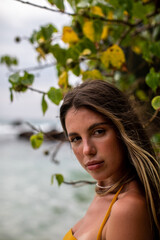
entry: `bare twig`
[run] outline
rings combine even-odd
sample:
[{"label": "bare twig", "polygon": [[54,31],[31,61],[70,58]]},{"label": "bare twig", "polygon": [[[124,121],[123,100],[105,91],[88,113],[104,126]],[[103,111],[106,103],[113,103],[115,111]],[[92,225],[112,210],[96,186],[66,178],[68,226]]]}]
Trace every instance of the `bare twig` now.
[{"label": "bare twig", "polygon": [[58,147],[57,145],[52,155],[52,161],[57,164],[60,162],[55,159],[55,158],[63,143],[63,141],[61,141],[58,143]]},{"label": "bare twig", "polygon": [[62,13],[66,15],[72,16],[76,16],[76,14],[62,11],[62,10],[55,9],[44,6],[41,6],[30,2],[19,0],[15,0],[13,1],[17,1],[21,3],[29,5],[35,7],[43,9],[49,11],[60,13]]},{"label": "bare twig", "polygon": [[[83,16],[77,13],[71,13],[61,10],[57,9],[49,8],[45,6],[41,6],[33,3],[21,0],[13,0],[15,1],[35,7],[50,11],[59,13],[67,15],[74,17],[75,16]],[[132,24],[126,21],[114,19],[109,19],[102,17],[90,16],[86,14],[83,14],[84,17],[90,19],[98,19],[103,21],[106,22],[114,24],[126,25],[130,27],[134,27],[135,25],[136,24]]]},{"label": "bare twig", "polygon": [[62,183],[69,185],[73,185],[77,187],[84,186],[84,185],[88,184],[92,185],[97,183],[94,181],[89,181],[81,180],[79,181],[70,181],[72,182],[65,181]]},{"label": "bare twig", "polygon": [[55,63],[57,62],[52,62],[54,63],[51,63],[40,65],[29,67],[18,69],[16,69],[10,68],[10,71],[16,73],[14,72],[28,71],[33,71],[40,70],[52,67],[57,64]]},{"label": "bare twig", "polygon": [[[49,131],[50,132],[45,132],[41,129],[36,127],[30,123],[28,122],[25,123],[30,126],[34,131],[38,133],[39,132],[43,133],[44,137],[45,135],[45,140],[52,140],[50,141],[56,140],[62,142],[66,142],[66,138],[65,137],[64,132],[59,132],[55,130]],[[58,149],[61,147],[61,143],[60,146],[58,144]],[[56,153],[55,156],[53,153],[53,157],[55,157]]]},{"label": "bare twig", "polygon": [[46,95],[48,93],[40,90],[36,89],[35,89],[31,87],[27,87],[29,90],[42,94]]},{"label": "bare twig", "polygon": [[125,40],[125,37],[129,34],[132,29],[133,28],[128,28],[127,30],[123,32],[123,33],[117,41],[117,43],[115,44],[120,45],[123,40],[124,38]]},{"label": "bare twig", "polygon": [[148,121],[145,125],[144,123],[144,128],[148,127],[148,126],[157,116],[160,111],[160,108],[158,108],[153,115]]},{"label": "bare twig", "polygon": [[[155,23],[157,24],[151,25],[152,24],[145,25],[138,27],[139,24],[140,26],[143,21],[141,20],[131,26],[125,31],[124,32],[119,39],[118,38],[117,44],[120,44],[125,38],[133,28],[137,27],[136,29],[131,36],[132,37],[134,37],[140,33],[146,30],[152,29],[155,28],[155,27],[160,25],[160,22]],[[146,17],[148,18],[152,17],[158,13],[152,12],[154,13],[152,13]]]},{"label": "bare twig", "polygon": [[[157,15],[158,14],[156,9],[155,11],[147,15],[146,18],[148,18],[148,19]],[[140,20],[138,20],[135,24],[131,25],[134,27],[138,27],[137,26],[142,24],[143,23],[143,19]]]},{"label": "bare twig", "polygon": [[38,129],[33,125],[29,122],[25,122],[30,128],[31,126],[31,129],[37,132],[42,132],[41,129]]},{"label": "bare twig", "polygon": [[136,32],[132,32],[134,33],[130,36],[133,37],[134,37],[140,33],[145,31],[148,30],[152,29],[158,26],[160,26],[160,22],[155,23],[157,24],[151,25],[149,24],[145,26],[146,25],[139,27],[139,28],[134,31]]}]

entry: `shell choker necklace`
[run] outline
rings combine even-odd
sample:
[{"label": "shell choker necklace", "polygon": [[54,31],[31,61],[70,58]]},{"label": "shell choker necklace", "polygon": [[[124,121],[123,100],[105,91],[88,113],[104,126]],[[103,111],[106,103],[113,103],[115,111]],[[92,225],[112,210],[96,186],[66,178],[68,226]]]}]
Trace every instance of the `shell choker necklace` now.
[{"label": "shell choker necklace", "polygon": [[97,182],[96,185],[98,188],[105,189],[109,189],[113,186],[116,184],[114,184],[106,186],[100,186]]}]

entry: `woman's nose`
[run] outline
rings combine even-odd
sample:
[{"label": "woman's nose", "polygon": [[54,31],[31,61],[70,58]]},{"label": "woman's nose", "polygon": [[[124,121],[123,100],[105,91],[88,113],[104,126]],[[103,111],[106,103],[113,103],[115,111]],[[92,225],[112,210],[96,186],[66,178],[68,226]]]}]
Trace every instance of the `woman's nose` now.
[{"label": "woman's nose", "polygon": [[93,142],[86,140],[83,142],[83,154],[87,156],[88,155],[95,155],[96,153],[96,148]]}]

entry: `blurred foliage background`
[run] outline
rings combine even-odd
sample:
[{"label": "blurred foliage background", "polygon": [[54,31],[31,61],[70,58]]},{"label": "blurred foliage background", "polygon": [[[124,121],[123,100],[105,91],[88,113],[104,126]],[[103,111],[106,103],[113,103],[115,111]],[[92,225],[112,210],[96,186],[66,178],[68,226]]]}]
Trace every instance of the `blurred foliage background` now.
[{"label": "blurred foliage background", "polygon": [[[1,56],[1,64],[5,64],[11,72],[9,77],[10,87],[10,95],[11,101],[14,101],[14,96],[15,92],[35,91],[42,95],[41,107],[44,115],[48,108],[48,100],[54,104],[59,105],[65,93],[74,86],[73,80],[71,84],[70,78],[74,76],[82,81],[99,79],[113,83],[120,89],[128,94],[133,101],[136,109],[155,147],[155,151],[160,155],[160,69],[160,2],[157,0],[78,0],[48,0],[49,7],[44,7],[28,2],[16,0],[21,3],[31,5],[35,7],[43,8],[49,11],[58,12],[63,15],[68,15],[72,18],[69,26],[65,26],[59,32],[56,28],[54,22],[40,27],[40,29],[34,30],[31,36],[25,38],[33,47],[37,53],[37,65],[36,69],[40,69],[48,67],[47,58],[52,59],[50,66],[56,67],[57,71],[57,88],[51,86],[47,93],[41,89],[34,89],[32,85],[35,79],[34,74],[30,72],[30,69],[24,69],[18,70],[18,58],[7,55]],[[39,148],[43,141],[43,133],[39,133],[31,137],[31,143],[34,148]],[[23,38],[16,36],[15,39],[16,43],[23,44]]]}]

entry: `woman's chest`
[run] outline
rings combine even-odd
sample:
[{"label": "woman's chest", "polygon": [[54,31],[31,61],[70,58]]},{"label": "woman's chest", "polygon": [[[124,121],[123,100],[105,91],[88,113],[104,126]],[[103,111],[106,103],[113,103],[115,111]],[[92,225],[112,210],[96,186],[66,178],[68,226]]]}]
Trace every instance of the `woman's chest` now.
[{"label": "woman's chest", "polygon": [[[105,199],[95,199],[90,206],[83,219],[76,225],[72,228],[72,230],[76,239],[81,240],[87,240],[89,239],[96,240],[97,238],[98,233],[106,214],[109,206],[110,205],[110,201]],[[104,236],[105,229],[105,225],[104,227],[102,236],[103,235]],[[103,237],[101,238],[105,240],[105,238]]]}]

